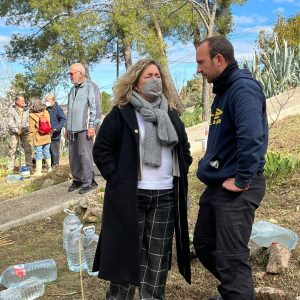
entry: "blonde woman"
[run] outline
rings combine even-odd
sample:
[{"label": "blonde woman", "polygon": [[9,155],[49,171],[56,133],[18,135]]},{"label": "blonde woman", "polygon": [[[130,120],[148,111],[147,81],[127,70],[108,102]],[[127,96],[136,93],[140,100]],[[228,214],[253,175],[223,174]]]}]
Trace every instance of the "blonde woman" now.
[{"label": "blonde woman", "polygon": [[44,118],[44,120],[48,122],[50,126],[50,116],[48,112],[45,108],[41,100],[39,99],[34,99],[31,101],[31,105],[29,117],[29,140],[34,148],[34,155],[36,163],[36,171],[34,176],[42,176],[42,160],[44,156],[48,168],[48,172],[52,172],[51,165],[50,145],[51,141],[50,132],[46,133],[42,133],[40,129],[40,117]]},{"label": "blonde woman", "polygon": [[177,259],[180,273],[190,283],[190,260],[187,215],[187,175],[192,159],[185,129],[176,111],[168,105],[171,99],[163,71],[156,61],[147,59],[138,61],[120,78],[114,87],[115,106],[103,121],[96,139],[93,152],[94,161],[107,182],[105,193],[101,234],[94,262],[94,271],[99,271],[99,278],[111,281],[105,299],[133,299],[137,285],[141,299],[165,299],[165,287],[169,268],[171,264],[171,256],[174,228],[176,233]]}]

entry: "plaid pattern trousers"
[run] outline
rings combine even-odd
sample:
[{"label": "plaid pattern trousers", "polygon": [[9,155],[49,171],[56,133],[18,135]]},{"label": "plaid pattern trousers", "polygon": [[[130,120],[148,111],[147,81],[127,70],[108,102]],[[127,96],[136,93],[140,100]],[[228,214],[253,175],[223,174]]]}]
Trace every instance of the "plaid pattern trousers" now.
[{"label": "plaid pattern trousers", "polygon": [[[138,189],[138,200],[139,236],[141,252],[140,271],[140,279],[139,292],[141,300],[161,300],[165,299],[165,288],[171,256],[175,219],[174,194],[174,190],[148,190]],[[131,284],[111,282],[108,290],[106,294],[106,300],[130,300],[134,299],[135,287]]]}]

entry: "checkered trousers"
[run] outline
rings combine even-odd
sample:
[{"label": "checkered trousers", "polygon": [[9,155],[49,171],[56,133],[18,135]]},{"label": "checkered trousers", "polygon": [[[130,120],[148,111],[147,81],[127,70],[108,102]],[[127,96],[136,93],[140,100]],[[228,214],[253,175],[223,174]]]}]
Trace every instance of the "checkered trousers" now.
[{"label": "checkered trousers", "polygon": [[[138,189],[138,203],[139,235],[141,251],[140,278],[139,292],[141,300],[161,300],[165,299],[165,287],[167,279],[169,264],[171,257],[172,244],[175,219],[174,194],[174,190],[150,190]],[[135,290],[135,286],[128,284],[123,284],[111,282],[106,295],[106,300],[130,300],[134,299]]]}]

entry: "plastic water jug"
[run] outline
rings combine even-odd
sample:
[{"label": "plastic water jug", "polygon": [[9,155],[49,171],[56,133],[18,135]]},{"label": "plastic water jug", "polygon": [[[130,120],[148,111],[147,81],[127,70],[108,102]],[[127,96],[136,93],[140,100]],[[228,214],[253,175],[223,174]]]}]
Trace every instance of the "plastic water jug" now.
[{"label": "plastic water jug", "polygon": [[30,177],[30,170],[28,165],[26,164],[22,164],[20,170],[21,176],[22,174],[23,179],[25,179]]},{"label": "plastic water jug", "polygon": [[82,243],[84,251],[87,267],[87,268],[89,275],[96,276],[98,275],[98,272],[92,272],[93,264],[99,237],[95,232],[95,226],[87,226],[89,227],[84,227],[83,230],[84,235],[82,237]]},{"label": "plastic water jug", "polygon": [[45,282],[49,282],[57,280],[57,269],[56,262],[52,259],[46,259],[44,260],[37,261],[29,263],[20,264],[8,267],[2,274],[0,278],[0,283],[4,286],[8,288],[16,285],[22,282],[31,277],[36,277]]},{"label": "plastic water jug", "polygon": [[30,278],[22,282],[15,286],[9,288],[0,292],[0,300],[31,300],[36,299],[40,297],[44,294],[45,290],[45,287],[43,281],[35,277],[30,277]]},{"label": "plastic water jug", "polygon": [[11,174],[6,176],[6,181],[9,182],[15,182],[23,180],[23,176],[19,174]]},{"label": "plastic water jug", "polygon": [[64,211],[67,215],[64,220],[63,225],[63,246],[66,250],[67,238],[70,232],[71,228],[78,227],[82,224],[81,223],[80,219],[76,216],[75,211],[72,211],[68,209],[64,209]]},{"label": "plastic water jug", "polygon": [[299,239],[297,234],[291,230],[275,224],[265,221],[259,221],[254,224],[253,225],[251,234],[250,239],[257,244],[263,247],[269,247],[273,242],[282,244],[290,250],[295,249]]},{"label": "plastic water jug", "polygon": [[80,272],[80,268],[82,270],[86,270],[87,268],[84,252],[81,240],[82,240],[82,236],[81,231],[82,225],[78,226],[77,226],[70,229],[70,232],[67,237],[66,252],[67,259],[68,265],[69,270],[75,272]]}]

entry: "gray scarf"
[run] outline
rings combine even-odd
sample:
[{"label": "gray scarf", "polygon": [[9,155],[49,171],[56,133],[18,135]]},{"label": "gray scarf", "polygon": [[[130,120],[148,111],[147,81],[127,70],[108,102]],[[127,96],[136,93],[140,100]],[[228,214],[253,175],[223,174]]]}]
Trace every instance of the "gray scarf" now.
[{"label": "gray scarf", "polygon": [[159,96],[156,101],[151,103],[147,101],[140,95],[136,91],[132,91],[131,102],[135,109],[140,112],[145,121],[145,130],[144,149],[144,153],[143,162],[147,165],[154,167],[160,167],[161,163],[161,159],[162,145],[175,146],[178,142],[178,137],[174,127],[169,117],[168,112],[168,103],[166,99],[163,95]]}]

